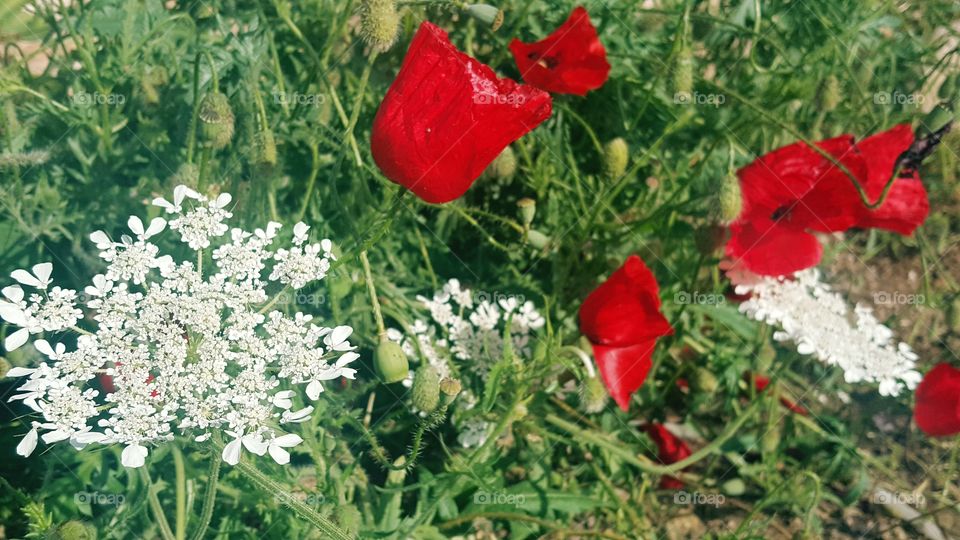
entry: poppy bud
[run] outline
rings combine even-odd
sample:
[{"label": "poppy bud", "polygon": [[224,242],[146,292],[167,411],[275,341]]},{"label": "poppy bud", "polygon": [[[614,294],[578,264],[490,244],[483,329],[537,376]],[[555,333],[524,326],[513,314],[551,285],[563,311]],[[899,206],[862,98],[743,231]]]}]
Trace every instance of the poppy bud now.
[{"label": "poppy bud", "polygon": [[387,384],[398,382],[404,379],[408,376],[409,372],[408,360],[406,355],[398,344],[389,340],[386,336],[382,336],[379,343],[374,352],[374,358],[375,368],[379,377]]},{"label": "poppy bud", "polygon": [[739,496],[745,493],[746,489],[746,486],[743,480],[739,478],[735,478],[722,483],[721,489],[725,494],[733,496]]},{"label": "poppy bud", "polygon": [[234,114],[230,106],[228,97],[218,91],[205,95],[200,104],[199,117],[202,122],[202,135],[211,148],[217,150],[222,149],[228,145],[233,137],[235,120]]},{"label": "poppy bud", "polygon": [[532,229],[527,232],[527,242],[533,247],[537,249],[544,249],[548,246],[550,242],[550,237],[534,229]]},{"label": "poppy bud", "polygon": [[719,222],[725,225],[735,220],[741,213],[743,206],[741,189],[738,177],[733,173],[729,173],[724,178],[719,189],[717,205]]},{"label": "poppy bud", "polygon": [[336,522],[343,531],[347,533],[349,537],[355,537],[362,523],[362,517],[360,512],[354,504],[337,504],[334,513]]},{"label": "poppy bud", "polygon": [[693,388],[699,392],[704,393],[711,394],[717,390],[719,384],[715,376],[710,370],[703,368],[697,368],[694,372],[690,382],[692,383]]},{"label": "poppy bud", "polygon": [[173,185],[197,186],[199,175],[199,169],[195,164],[187,163],[182,163],[171,177],[169,182]]},{"label": "poppy bud", "polygon": [[450,378],[445,378],[440,381],[439,387],[442,399],[442,405],[446,406],[453,402],[453,401],[462,390],[462,386],[459,380]]},{"label": "poppy bud", "polygon": [[960,297],[955,297],[947,307],[946,312],[946,319],[949,330],[954,333],[960,333]]},{"label": "poppy bud", "polygon": [[527,227],[533,222],[536,212],[536,200],[529,198],[523,198],[518,200],[517,205],[518,206],[522,224]]},{"label": "poppy bud", "polygon": [[416,372],[414,376],[412,388],[412,402],[415,407],[420,410],[429,413],[436,409],[439,402],[439,395],[440,391],[439,382],[439,376],[435,368],[427,364],[419,368]]},{"label": "poppy bud", "polygon": [[95,540],[97,537],[97,532],[95,528],[88,524],[79,521],[71,520],[60,525],[47,535],[47,538],[51,540]]},{"label": "poppy bud", "polygon": [[507,146],[490,164],[485,171],[487,177],[498,179],[507,179],[513,176],[516,170],[516,158],[511,146]]},{"label": "poppy bud", "polygon": [[779,424],[774,425],[769,427],[763,435],[761,439],[761,449],[763,454],[775,454],[779,446],[781,439],[781,432]]},{"label": "poppy bud", "polygon": [[607,400],[607,391],[599,377],[586,377],[581,383],[580,390],[580,402],[585,413],[592,414],[602,412],[606,406]]},{"label": "poppy bud", "polygon": [[463,9],[467,14],[480,22],[489,26],[492,32],[496,32],[502,25],[504,21],[504,11],[496,7],[486,4],[467,4]]},{"label": "poppy bud", "polygon": [[681,42],[675,54],[672,69],[672,82],[675,101],[679,97],[684,97],[683,103],[688,103],[693,89],[693,57],[692,50],[684,38]]},{"label": "poppy bud", "polygon": [[604,175],[611,180],[617,180],[626,172],[629,161],[629,149],[627,144],[623,138],[617,137],[604,145],[603,168]]},{"label": "poppy bud", "polygon": [[261,174],[269,172],[277,162],[277,151],[275,139],[272,131],[268,128],[259,132],[255,137],[255,143],[253,155],[253,165],[256,171]]},{"label": "poppy bud", "polygon": [[817,95],[817,107],[824,112],[830,112],[836,109],[840,102],[841,96],[841,86],[839,81],[835,75],[831,74],[823,80]]},{"label": "poppy bud", "polygon": [[758,352],[757,359],[757,370],[762,373],[769,371],[776,357],[776,351],[772,344],[768,341],[765,341]]},{"label": "poppy bud", "polygon": [[362,38],[374,51],[384,52],[391,48],[395,42],[398,34],[400,20],[394,0],[363,0],[360,9],[360,26]]}]

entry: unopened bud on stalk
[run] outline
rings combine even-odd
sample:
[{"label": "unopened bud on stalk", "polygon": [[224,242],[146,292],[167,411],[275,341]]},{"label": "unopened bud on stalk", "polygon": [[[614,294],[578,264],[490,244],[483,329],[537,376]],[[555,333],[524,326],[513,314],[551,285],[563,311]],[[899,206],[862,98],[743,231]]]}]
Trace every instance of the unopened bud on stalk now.
[{"label": "unopened bud on stalk", "polygon": [[470,16],[482,23],[488,25],[491,31],[497,31],[502,25],[504,21],[504,11],[492,5],[484,4],[468,4],[462,9]]},{"label": "unopened bud on stalk", "polygon": [[775,454],[779,447],[781,439],[781,432],[779,424],[775,424],[769,427],[763,435],[761,441],[761,449],[764,454]]},{"label": "unopened bud on stalk", "polygon": [[954,333],[960,333],[960,297],[955,297],[947,307],[946,312],[947,325],[950,331]]},{"label": "unopened bud on stalk", "polygon": [[376,372],[383,382],[388,384],[401,381],[407,377],[409,373],[409,369],[408,360],[400,345],[390,340],[385,336],[381,336],[379,343],[374,352],[374,361]]},{"label": "unopened bud on stalk", "polygon": [[611,180],[616,180],[623,176],[627,169],[629,161],[629,149],[625,139],[618,137],[608,142],[604,147],[603,164],[603,171],[606,177]]},{"label": "unopened bud on stalk", "polygon": [[394,0],[362,0],[360,8],[360,26],[362,38],[374,51],[384,52],[390,49],[397,39],[400,19]]},{"label": "unopened bud on stalk", "polygon": [[692,93],[693,87],[693,56],[692,51],[686,39],[682,39],[680,44],[674,56],[674,62],[671,70],[673,90],[674,96],[688,96]]},{"label": "unopened bud on stalk", "polygon": [[605,388],[602,382],[598,376],[591,377],[587,376],[581,383],[580,388],[580,402],[584,411],[589,414],[593,414],[601,412],[605,409],[608,396]]},{"label": "unopened bud on stalk", "polygon": [[694,372],[690,382],[695,390],[702,393],[711,394],[717,390],[719,384],[716,378],[712,372],[705,368],[697,368]]},{"label": "unopened bud on stalk", "polygon": [[441,394],[441,401],[444,406],[446,406],[453,402],[453,401],[461,391],[462,387],[459,380],[447,377],[441,380],[439,385]]},{"label": "unopened bud on stalk", "polygon": [[261,174],[269,171],[277,162],[277,149],[273,131],[268,128],[259,132],[255,137],[255,143],[253,159],[253,164],[256,171]]},{"label": "unopened bud on stalk", "polygon": [[533,222],[536,212],[536,200],[529,198],[521,198],[517,203],[521,219],[521,222],[524,227],[528,227]]},{"label": "unopened bud on stalk", "polygon": [[78,521],[73,520],[62,523],[47,535],[47,538],[51,540],[96,540],[97,536],[97,532],[95,528],[88,524]]},{"label": "unopened bud on stalk", "polygon": [[187,163],[183,163],[178,168],[176,172],[171,176],[170,183],[174,186],[183,185],[196,187],[199,179],[199,169],[195,164]]},{"label": "unopened bud on stalk", "polygon": [[742,194],[738,178],[735,173],[730,173],[726,174],[721,182],[717,196],[715,211],[716,220],[723,225],[727,225],[736,219],[742,211]]},{"label": "unopened bud on stalk", "polygon": [[490,164],[485,171],[486,175],[491,178],[498,179],[507,179],[513,176],[516,170],[516,158],[511,146],[507,146]]},{"label": "unopened bud on stalk", "polygon": [[415,407],[420,410],[429,413],[436,409],[439,403],[440,393],[440,383],[439,376],[435,368],[426,363],[417,370],[414,376],[412,388],[412,402]]},{"label": "unopened bud on stalk", "polygon": [[533,247],[537,249],[542,249],[546,248],[550,244],[550,237],[534,229],[532,229],[527,232],[527,242]]},{"label": "unopened bud on stalk", "polygon": [[222,149],[228,145],[233,137],[235,125],[235,118],[227,97],[223,93],[214,92],[204,96],[200,104],[199,117],[202,123],[202,133],[204,139],[210,147],[216,150]]},{"label": "unopened bud on stalk", "polygon": [[817,97],[817,107],[824,112],[830,112],[836,109],[840,102],[841,98],[841,86],[839,81],[835,75],[831,74],[822,81]]}]

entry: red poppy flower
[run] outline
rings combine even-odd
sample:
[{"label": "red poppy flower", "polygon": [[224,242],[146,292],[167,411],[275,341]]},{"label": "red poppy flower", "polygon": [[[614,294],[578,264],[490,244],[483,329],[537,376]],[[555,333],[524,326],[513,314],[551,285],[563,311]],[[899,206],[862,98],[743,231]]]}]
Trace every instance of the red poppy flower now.
[{"label": "red poppy flower", "polygon": [[[743,198],[743,210],[731,227],[732,236],[726,247],[727,255],[736,259],[752,272],[763,275],[787,275],[818,263],[822,254],[822,247],[814,234],[844,231],[853,227],[886,229],[905,235],[910,234],[924,221],[929,211],[926,191],[915,171],[903,171],[892,187],[883,205],[872,211],[864,205],[850,179],[843,171],[804,143],[800,142],[776,150],[759,158],[738,172]],[[845,166],[858,180],[872,202],[879,198],[899,156],[912,145],[914,136],[910,126],[904,124],[857,142],[850,134],[822,141],[816,144]]]},{"label": "red poppy flower", "polygon": [[553,93],[584,95],[589,91],[599,88],[607,81],[611,65],[607,62],[605,49],[601,42],[585,8],[577,6],[565,22],[546,38],[534,43],[524,43],[517,39],[512,40],[510,47],[523,79],[528,83]]},{"label": "red poppy flower", "polygon": [[[785,407],[795,413],[807,416],[809,414],[806,408],[783,396],[781,396],[779,402]],[[769,378],[761,375],[755,375],[754,382],[757,392],[763,392],[768,387],[770,382]]]},{"label": "red poppy flower", "polygon": [[[668,465],[678,462],[690,456],[692,452],[684,441],[679,438],[667,429],[664,425],[656,423],[652,423],[646,427],[646,431],[651,438],[658,447],[658,460],[662,463]],[[664,489],[679,489],[683,487],[683,482],[677,478],[669,476],[665,476],[661,478],[660,487]]]},{"label": "red poppy flower", "polygon": [[587,297],[581,306],[579,314],[581,332],[590,340],[603,381],[610,394],[624,411],[628,410],[630,395],[642,385],[652,365],[652,356],[657,338],[672,334],[673,329],[661,313],[658,286],[652,273],[638,256],[633,255],[628,258],[625,263]]},{"label": "red poppy flower", "polygon": [[456,49],[450,42],[446,32],[429,22],[423,22],[413,39],[398,75],[385,96],[376,115],[372,129],[371,150],[377,165],[390,180],[404,186],[426,201],[432,203],[448,202],[462,195],[501,151],[549,117],[552,109],[550,96],[541,90],[506,79],[499,79],[490,68]]},{"label": "red poppy flower", "polygon": [[948,364],[940,363],[927,373],[916,389],[916,401],[914,413],[914,417],[917,424],[924,433],[931,436],[947,436],[960,433],[960,371]]}]

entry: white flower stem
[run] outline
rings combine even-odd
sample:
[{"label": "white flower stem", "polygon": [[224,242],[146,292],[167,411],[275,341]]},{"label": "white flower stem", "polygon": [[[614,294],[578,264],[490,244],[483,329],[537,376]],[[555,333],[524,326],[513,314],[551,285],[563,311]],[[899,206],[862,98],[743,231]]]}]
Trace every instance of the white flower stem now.
[{"label": "white flower stem", "polygon": [[186,479],[184,463],[182,452],[177,445],[172,445],[172,454],[174,462],[176,485],[176,505],[175,528],[175,536],[176,540],[185,540],[186,536]]},{"label": "white flower stem", "polygon": [[161,535],[164,540],[176,540],[164,513],[158,497],[155,491],[147,469],[147,465],[145,464],[138,468],[139,474],[146,487],[148,502]]}]

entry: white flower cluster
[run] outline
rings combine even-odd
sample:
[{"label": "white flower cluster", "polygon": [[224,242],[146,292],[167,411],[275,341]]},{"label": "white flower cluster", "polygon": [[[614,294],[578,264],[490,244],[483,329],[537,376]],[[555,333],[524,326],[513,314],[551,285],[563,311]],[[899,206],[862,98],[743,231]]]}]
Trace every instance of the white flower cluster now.
[{"label": "white flower cluster", "polygon": [[[353,330],[349,326],[324,327],[313,324],[311,316],[298,312],[291,316],[275,309],[266,289],[274,281],[277,295],[288,286],[297,288],[324,277],[333,258],[329,240],[308,245],[306,224],[296,224],[292,247],[271,250],[281,225],[273,222],[251,233],[233,228],[229,240],[210,252],[215,268],[203,272],[204,249],[227,233],[229,194],[211,200],[184,186],[176,187],[172,201],[153,200],[174,219],[154,218],[146,228],[137,216],[127,220],[131,233],[114,240],[100,230],[90,235],[107,267],[84,291],[93,329],[86,330],[76,326],[83,317],[76,291],[50,287],[51,263],[13,272],[10,277],[36,291],[27,298],[19,285],[3,288],[0,315],[9,324],[20,328],[5,339],[7,351],[23,346],[31,334],[66,332],[78,333],[75,349],[39,338],[33,344],[48,359],[34,368],[13,367],[7,376],[27,378],[13,397],[43,416],[16,448],[19,455],[30,456],[40,439],[49,444],[67,439],[77,449],[93,443],[123,445],[122,465],[135,468],[143,465],[150,445],[173,439],[175,432],[203,441],[219,430],[230,436],[222,455],[225,462],[236,465],[243,447],[257,455],[269,454],[281,465],[290,461],[287,449],[303,441],[298,435],[281,431],[280,425],[309,420],[314,407],[302,401],[291,388],[304,384],[307,399],[317,400],[325,381],[356,376],[349,364],[358,357],[348,340]],[[168,227],[197,252],[196,262],[176,262],[149,241]],[[271,267],[268,279],[262,276]]]},{"label": "white flower cluster", "polygon": [[820,281],[819,270],[809,269],[796,273],[793,277],[763,278],[752,283],[737,285],[736,294],[750,294],[751,298],[741,304],[740,311],[757,320],[782,328],[773,335],[777,341],[794,341],[800,354],[811,354],[829,365],[836,365],[844,370],[846,381],[850,383],[879,383],[880,395],[898,395],[904,388],[912,390],[923,377],[915,368],[917,357],[906,343],[895,343],[892,330],[877,321],[871,308],[857,304],[852,313],[844,299]]},{"label": "white flower cluster", "polygon": [[[407,356],[414,360],[425,359],[443,377],[459,378],[464,384],[464,389],[457,401],[461,409],[471,409],[477,402],[471,389],[472,382],[481,383],[486,380],[490,369],[503,355],[504,343],[504,330],[509,323],[513,353],[520,359],[528,359],[532,353],[533,331],[543,328],[545,321],[531,301],[523,301],[514,296],[497,297],[495,302],[462,286],[457,279],[451,279],[430,298],[418,295],[417,300],[430,312],[430,321],[415,320],[409,330],[414,334],[410,340],[398,329],[388,329],[388,338],[399,343]],[[473,446],[483,441],[487,423],[475,418],[464,421],[460,441],[463,446]],[[403,384],[411,386],[413,378],[412,370]]]}]

